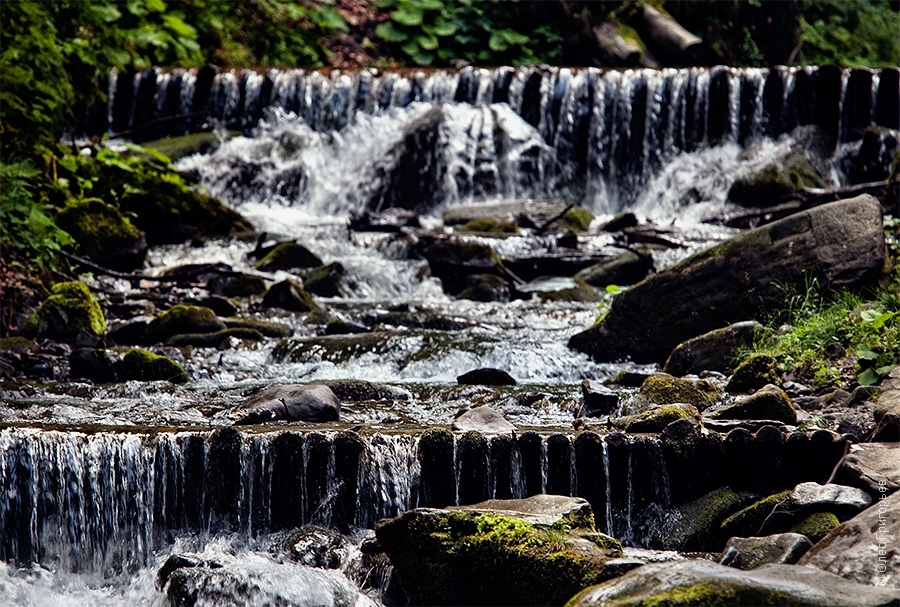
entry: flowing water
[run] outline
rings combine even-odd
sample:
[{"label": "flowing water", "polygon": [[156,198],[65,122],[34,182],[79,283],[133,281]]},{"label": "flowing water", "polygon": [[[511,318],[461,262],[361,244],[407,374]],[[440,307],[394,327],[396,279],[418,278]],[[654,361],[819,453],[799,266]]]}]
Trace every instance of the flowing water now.
[{"label": "flowing water", "polygon": [[[584,496],[593,503],[598,527],[632,546],[645,546],[672,499],[663,446],[652,437],[571,436],[572,411],[579,405],[581,379],[605,379],[622,370],[651,371],[628,364],[599,364],[565,346],[570,335],[590,325],[598,313],[597,303],[544,303],[537,299],[488,304],[449,297],[413,252],[416,239],[429,231],[442,233],[441,212],[474,202],[537,199],[582,204],[602,221],[625,208],[663,229],[682,246],[653,251],[657,270],[734,232],[701,221],[730,209],[725,196],[733,181],[766,165],[793,143],[788,134],[797,126],[816,123],[848,147],[870,123],[896,128],[896,71],[801,68],[609,71],[537,67],[443,71],[161,70],[112,75],[109,111],[101,130],[140,141],[215,129],[223,140],[213,152],[180,159],[178,167],[272,238],[300,241],[326,262],[338,261],[346,270],[339,297],[319,298],[331,315],[347,320],[380,318],[389,329],[372,338],[325,339],[300,315],[260,311],[246,304],[241,314],[287,323],[294,333],[290,340],[216,350],[165,351],[185,363],[193,380],[182,388],[159,382],[101,385],[65,381],[7,389],[0,400],[0,479],[6,491],[0,498],[0,603],[12,605],[166,605],[155,575],[170,554],[190,552],[222,565],[218,583],[246,604],[366,604],[370,599],[351,570],[322,572],[291,561],[279,547],[287,530],[313,522],[349,532],[373,528],[377,520],[426,504],[441,484],[456,503],[550,492]],[[230,430],[229,410],[262,385],[357,378],[393,387],[388,401],[346,404],[340,424],[261,428],[239,433]],[[418,433],[427,426],[451,423],[458,409],[487,403],[501,411],[522,433],[469,444],[457,436],[448,471],[424,469]],[[233,240],[153,249],[147,273],[186,263],[222,262],[252,274],[251,243]],[[419,211],[424,228],[405,234],[351,232],[346,225],[351,214],[401,205]],[[503,257],[527,257],[555,252],[556,239],[526,233],[501,237],[467,236],[490,245]],[[503,368],[520,382],[512,388],[458,387],[455,377],[477,367]],[[143,294],[126,282],[96,276],[94,286],[127,300]],[[614,236],[594,230],[578,239],[583,253],[609,251]],[[452,324],[450,331],[396,321],[396,312]],[[222,596],[206,604],[230,604]],[[277,271],[269,280],[292,277]],[[344,430],[361,424],[359,435]]]}]

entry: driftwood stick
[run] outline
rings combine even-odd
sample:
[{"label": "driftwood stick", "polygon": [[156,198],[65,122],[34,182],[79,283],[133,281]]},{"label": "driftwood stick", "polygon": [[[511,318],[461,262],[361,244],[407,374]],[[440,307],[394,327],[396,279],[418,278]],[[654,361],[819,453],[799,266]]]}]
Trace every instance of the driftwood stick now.
[{"label": "driftwood stick", "polygon": [[[105,267],[89,260],[64,251],[59,252],[68,259],[74,261],[96,273],[105,275],[120,279],[127,280],[133,283],[143,280],[165,283],[192,283],[191,279],[185,277],[155,276],[141,273],[129,273],[116,271]],[[225,275],[235,275],[240,274],[230,269],[226,270],[209,267],[206,272],[213,272]]]},{"label": "driftwood stick", "polygon": [[550,219],[543,224],[537,229],[535,233],[539,235],[543,234],[554,222],[564,217],[575,205],[574,203],[569,203],[561,212]]}]

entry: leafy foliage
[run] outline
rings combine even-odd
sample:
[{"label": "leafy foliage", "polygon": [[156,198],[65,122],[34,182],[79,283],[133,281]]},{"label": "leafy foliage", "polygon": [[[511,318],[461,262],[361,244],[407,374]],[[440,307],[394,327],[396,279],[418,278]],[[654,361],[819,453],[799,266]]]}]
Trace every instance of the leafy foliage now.
[{"label": "leafy foliage", "polygon": [[847,2],[842,0],[804,0],[802,18],[803,34],[802,61],[807,64],[853,66],[885,67],[898,65],[900,61],[900,12],[893,8],[888,0]]},{"label": "leafy foliage", "polygon": [[403,58],[415,65],[447,64],[455,59],[477,64],[519,64],[541,62],[558,63],[562,56],[562,37],[552,26],[537,23],[525,10],[525,2],[510,2],[463,0],[452,1],[436,0],[379,0],[378,8],[390,11],[390,20],[378,25],[374,33],[383,40],[399,48]]}]

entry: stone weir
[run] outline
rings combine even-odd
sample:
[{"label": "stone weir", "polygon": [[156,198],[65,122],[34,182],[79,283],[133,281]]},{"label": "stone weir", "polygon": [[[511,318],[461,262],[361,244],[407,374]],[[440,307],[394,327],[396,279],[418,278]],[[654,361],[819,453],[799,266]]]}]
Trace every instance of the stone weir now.
[{"label": "stone weir", "polygon": [[205,536],[235,532],[249,537],[317,522],[345,531],[353,527],[374,528],[376,522],[414,508],[470,504],[493,498],[520,498],[543,493],[585,497],[594,509],[597,527],[629,545],[666,548],[657,531],[667,511],[719,488],[760,495],[793,487],[802,481],[826,482],[847,446],[828,431],[783,433],[767,426],[753,434],[744,429],[687,436],[600,434],[588,431],[573,435],[530,432],[488,436],[473,432],[457,434],[436,427],[419,435],[359,434],[352,431],[325,432],[289,429],[263,432],[240,432],[230,427],[207,432],[91,433],[15,428],[0,430],[0,484],[7,489],[0,498],[0,561],[23,564],[36,562],[63,570],[101,572],[106,575],[136,570],[177,536],[187,534]]},{"label": "stone weir", "polygon": [[727,67],[625,71],[535,66],[515,68],[468,68],[458,71],[428,70],[381,71],[364,69],[355,71],[283,69],[218,70],[210,67],[189,70],[156,68],[111,74],[109,102],[105,115],[86,120],[83,130],[88,134],[108,133],[141,142],[219,128],[249,133],[272,108],[296,115],[308,128],[322,132],[337,131],[352,123],[357,114],[380,115],[418,103],[436,107],[447,104],[486,108],[505,103],[527,128],[534,129],[553,155],[556,168],[551,177],[563,184],[575,184],[585,177],[598,177],[627,191],[644,183],[677,154],[730,142],[744,147],[765,138],[775,138],[801,125],[818,125],[836,141],[857,141],[869,125],[900,129],[900,71],[896,68],[873,69],[805,68],[739,69]]}]

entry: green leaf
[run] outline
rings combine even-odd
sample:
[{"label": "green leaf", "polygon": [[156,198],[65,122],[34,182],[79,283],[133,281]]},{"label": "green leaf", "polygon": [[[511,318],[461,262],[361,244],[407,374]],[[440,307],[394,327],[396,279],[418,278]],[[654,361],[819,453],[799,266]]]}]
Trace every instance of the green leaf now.
[{"label": "green leaf", "polygon": [[399,43],[408,40],[409,35],[401,30],[396,28],[392,22],[384,22],[375,27],[375,34],[379,37],[389,42]]},{"label": "green leaf", "polygon": [[861,348],[856,351],[857,358],[865,360],[877,360],[879,355],[875,352],[865,348]]},{"label": "green leaf", "polygon": [[440,10],[444,8],[444,2],[441,0],[418,0],[416,3],[420,9],[425,10]]},{"label": "green leaf", "polygon": [[439,20],[433,27],[431,31],[432,34],[440,37],[449,36],[453,35],[457,30],[457,27],[454,23],[447,21]]},{"label": "green leaf", "polygon": [[864,371],[860,374],[858,378],[858,382],[860,385],[867,386],[876,384],[879,380],[880,377],[874,369],[869,368]]},{"label": "green leaf", "polygon": [[881,376],[888,374],[896,365],[888,364],[889,365],[882,366],[875,369],[876,373]]},{"label": "green leaf", "polygon": [[166,11],[167,6],[164,0],[145,0],[145,5],[147,9],[152,12],[162,13]]},{"label": "green leaf", "polygon": [[418,26],[422,24],[423,20],[423,11],[415,7],[401,7],[391,13],[391,16],[393,20],[403,25],[412,26]]},{"label": "green leaf", "polygon": [[439,45],[437,37],[425,35],[421,35],[416,37],[416,41],[421,48],[427,50],[433,50],[437,49]]},{"label": "green leaf", "polygon": [[609,284],[611,285],[607,285],[605,289],[608,294],[614,295],[619,293],[623,291],[622,287],[618,286],[619,285]]},{"label": "green leaf", "polygon": [[330,6],[323,6],[313,12],[312,17],[318,27],[328,30],[332,30],[345,32],[349,31],[347,24],[337,10]]},{"label": "green leaf", "polygon": [[490,49],[496,52],[501,52],[506,51],[509,47],[508,43],[506,39],[499,30],[492,33],[488,43]]},{"label": "green leaf", "polygon": [[383,9],[392,8],[398,4],[398,0],[379,0],[375,3],[376,8]]},{"label": "green leaf", "polygon": [[411,55],[415,63],[421,66],[428,66],[432,64],[434,59],[434,54],[426,52],[418,52]]},{"label": "green leaf", "polygon": [[188,38],[196,38],[197,33],[194,27],[191,26],[186,23],[179,17],[171,14],[167,14],[162,17],[164,26],[180,36]]}]

